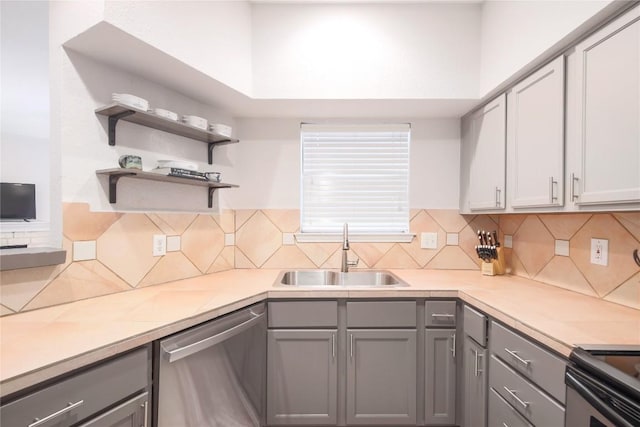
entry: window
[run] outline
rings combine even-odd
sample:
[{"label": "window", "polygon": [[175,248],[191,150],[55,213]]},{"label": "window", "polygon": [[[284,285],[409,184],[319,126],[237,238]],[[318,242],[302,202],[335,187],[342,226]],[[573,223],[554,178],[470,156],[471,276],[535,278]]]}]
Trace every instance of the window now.
[{"label": "window", "polygon": [[[341,234],[344,223],[348,223],[352,240],[371,241],[407,241],[411,239],[409,232],[409,204],[408,197],[410,124],[388,125],[322,125],[302,124],[301,130],[301,233],[297,240],[336,240],[336,234]],[[333,238],[326,236],[333,234]]]}]

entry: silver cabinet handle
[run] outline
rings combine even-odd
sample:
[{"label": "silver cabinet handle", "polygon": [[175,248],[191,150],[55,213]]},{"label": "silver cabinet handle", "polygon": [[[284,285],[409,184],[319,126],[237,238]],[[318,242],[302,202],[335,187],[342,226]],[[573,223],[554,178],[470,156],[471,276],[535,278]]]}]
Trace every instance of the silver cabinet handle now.
[{"label": "silver cabinet handle", "polygon": [[145,401],[143,405],[144,414],[143,419],[144,419],[143,423],[143,427],[148,427],[148,401]]},{"label": "silver cabinet handle", "polygon": [[505,347],[505,351],[519,362],[527,367],[528,367],[531,362],[531,360],[527,360],[522,358],[518,355],[516,351],[513,351]]},{"label": "silver cabinet handle", "polygon": [[528,402],[526,402],[521,399],[517,396],[516,391],[512,390],[511,390],[505,386],[504,385],[504,390],[510,395],[521,405],[526,409],[531,404]]},{"label": "silver cabinet handle", "polygon": [[82,399],[74,403],[69,402],[67,406],[41,419],[35,418],[33,423],[29,424],[28,427],[36,427],[48,422],[49,421],[74,409],[82,405],[84,402]]},{"label": "silver cabinet handle", "polygon": [[436,313],[431,314],[432,318],[452,318],[456,316],[454,314]]},{"label": "silver cabinet handle", "polygon": [[452,354],[452,358],[454,358],[455,360],[456,354],[456,333],[453,333],[452,336],[452,346],[451,350]]},{"label": "silver cabinet handle", "polygon": [[478,357],[478,351],[474,349],[471,350],[474,352],[475,363],[474,372],[474,376],[478,377],[479,375],[479,369],[478,362],[479,364]]},{"label": "silver cabinet handle", "polygon": [[497,186],[495,190],[496,192],[496,207],[499,208],[501,207],[501,196],[500,198],[501,193],[501,189],[498,187]]},{"label": "silver cabinet handle", "polygon": [[350,358],[353,359],[353,334],[350,334]]},{"label": "silver cabinet handle", "polygon": [[549,186],[550,204],[552,204],[559,199],[558,198],[558,197],[554,195],[554,185],[558,185],[558,181],[554,180],[553,176],[552,176],[550,177],[549,178]]},{"label": "silver cabinet handle", "polygon": [[503,427],[510,427],[505,423],[503,421],[502,425],[503,423]]},{"label": "silver cabinet handle", "polygon": [[580,180],[578,179],[580,178],[576,177],[574,173],[571,173],[570,192],[572,202],[573,201],[577,200],[579,197],[579,195],[576,195],[575,192],[575,183]]},{"label": "silver cabinet handle", "polygon": [[332,333],[332,358],[335,359],[335,333]]}]

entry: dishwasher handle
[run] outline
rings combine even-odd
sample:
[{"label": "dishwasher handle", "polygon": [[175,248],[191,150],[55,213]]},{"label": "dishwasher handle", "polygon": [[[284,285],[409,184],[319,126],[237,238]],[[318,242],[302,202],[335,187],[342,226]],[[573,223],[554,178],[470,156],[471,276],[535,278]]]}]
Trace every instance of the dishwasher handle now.
[{"label": "dishwasher handle", "polygon": [[232,337],[249,329],[263,320],[267,312],[257,313],[251,312],[252,318],[229,328],[221,332],[198,341],[181,347],[170,350],[163,348],[164,355],[170,363],[174,362],[218,344]]}]

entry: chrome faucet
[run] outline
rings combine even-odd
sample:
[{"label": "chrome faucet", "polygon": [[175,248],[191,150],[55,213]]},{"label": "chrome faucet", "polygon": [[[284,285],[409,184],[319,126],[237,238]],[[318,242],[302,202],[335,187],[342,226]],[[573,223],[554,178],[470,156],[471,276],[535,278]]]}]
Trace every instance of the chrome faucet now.
[{"label": "chrome faucet", "polygon": [[350,248],[348,237],[348,225],[349,224],[345,223],[343,229],[342,253],[341,272],[346,273],[348,272],[350,266],[354,267],[358,265],[359,259],[357,259],[354,261],[348,261],[348,257],[347,255]]}]

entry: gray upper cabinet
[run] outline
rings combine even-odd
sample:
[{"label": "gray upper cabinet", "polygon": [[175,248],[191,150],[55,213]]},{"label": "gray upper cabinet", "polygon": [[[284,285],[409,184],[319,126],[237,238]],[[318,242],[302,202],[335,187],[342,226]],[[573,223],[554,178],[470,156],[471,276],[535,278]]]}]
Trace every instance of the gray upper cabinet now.
[{"label": "gray upper cabinet", "polygon": [[509,205],[515,209],[563,206],[564,202],[564,121],[565,65],[564,56],[561,56],[516,85],[509,91],[507,99],[507,123],[508,181]]},{"label": "gray upper cabinet", "polygon": [[640,7],[636,7],[593,34],[575,47],[574,90],[576,101],[570,112],[572,120],[570,155],[576,155],[568,168],[570,183],[569,201],[580,207],[592,205],[636,203],[640,201]]},{"label": "gray upper cabinet", "polygon": [[399,329],[394,330],[370,329],[353,330],[349,329],[347,333],[348,340],[347,369],[347,425],[416,425],[416,329],[407,330]]},{"label": "gray upper cabinet", "polygon": [[455,329],[427,329],[425,333],[425,359],[426,363],[425,376],[425,424],[430,425],[454,425],[456,421],[456,370]]},{"label": "gray upper cabinet", "polygon": [[461,174],[461,200],[460,209],[463,214],[475,211],[493,211],[500,212],[505,209],[506,153],[506,95],[503,94],[479,109],[464,117],[462,123]]},{"label": "gray upper cabinet", "polygon": [[269,330],[267,350],[267,421],[269,425],[335,425],[337,421],[337,366],[336,330]]}]

